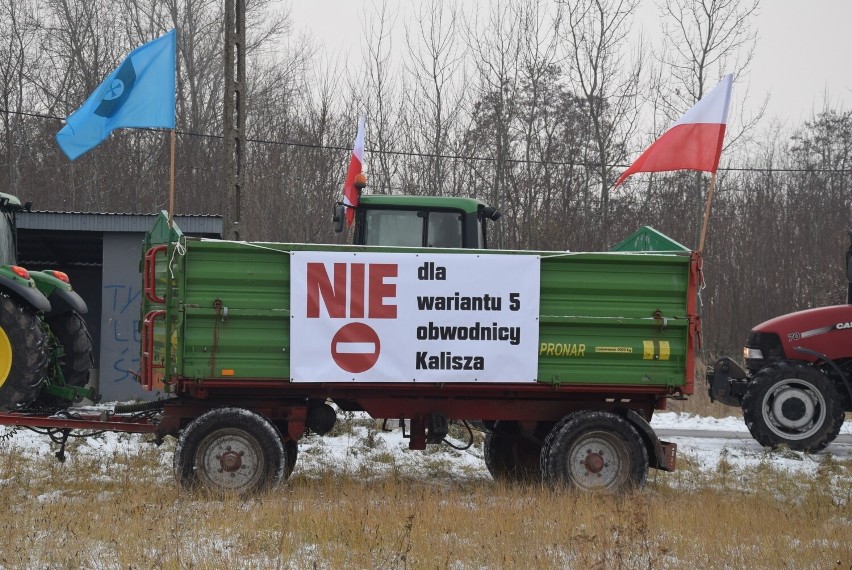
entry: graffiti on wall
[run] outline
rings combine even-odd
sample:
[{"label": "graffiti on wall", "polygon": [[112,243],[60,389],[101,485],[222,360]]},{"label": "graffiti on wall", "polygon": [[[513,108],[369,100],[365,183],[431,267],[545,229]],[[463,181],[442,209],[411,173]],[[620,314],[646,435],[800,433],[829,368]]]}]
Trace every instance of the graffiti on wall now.
[{"label": "graffiti on wall", "polygon": [[134,380],[133,372],[138,372],[140,363],[139,350],[141,339],[139,331],[139,322],[141,295],[142,291],[140,287],[126,284],[110,284],[103,287],[104,309],[103,321],[109,325],[110,342],[103,347],[108,351],[107,356],[111,365],[105,369],[101,369],[101,383],[119,383]]}]

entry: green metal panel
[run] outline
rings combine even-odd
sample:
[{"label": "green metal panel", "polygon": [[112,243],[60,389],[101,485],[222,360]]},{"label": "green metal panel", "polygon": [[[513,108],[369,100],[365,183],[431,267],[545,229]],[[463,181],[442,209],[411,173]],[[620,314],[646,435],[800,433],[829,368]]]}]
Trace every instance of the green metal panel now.
[{"label": "green metal panel", "polygon": [[[542,258],[539,358],[539,381],[560,384],[614,384],[680,386],[684,384],[689,326],[687,311],[689,289],[690,257],[683,255],[614,254],[589,253]],[[646,343],[650,343],[651,351],[645,351]]]},{"label": "green metal panel", "polygon": [[[493,253],[541,256],[541,281],[538,382],[557,384],[594,384],[672,387],[683,386],[689,357],[690,255],[681,254],[617,253],[488,252],[479,250],[478,255]],[[246,380],[280,379],[289,377],[290,347],[289,280],[291,250],[364,251],[354,246],[230,242],[182,238],[177,252],[172,243],[168,255],[158,257],[158,287],[164,292],[167,277],[170,281],[167,322],[169,329],[158,329],[155,339],[158,358],[173,361],[171,371],[183,377]],[[372,251],[412,252],[411,248],[368,248]],[[447,254],[470,255],[462,250],[444,250]],[[146,311],[157,306],[146,299]]]},{"label": "green metal panel", "polygon": [[643,226],[618,244],[611,248],[611,251],[624,252],[632,251],[665,252],[689,252],[688,248],[657,230],[649,226]]},{"label": "green metal panel", "polygon": [[186,240],[186,253],[182,258],[180,290],[180,303],[173,306],[183,316],[179,346],[181,356],[178,367],[179,374],[192,378],[212,377],[223,378],[230,376],[245,378],[286,378],[289,374],[289,248],[280,244],[249,244],[241,242]]},{"label": "green metal panel", "polygon": [[379,206],[398,207],[411,207],[415,206],[430,210],[440,208],[456,209],[469,213],[476,213],[480,206],[484,206],[485,204],[475,199],[462,197],[428,196],[405,196],[383,195],[362,195],[359,200],[361,205],[373,207]]}]

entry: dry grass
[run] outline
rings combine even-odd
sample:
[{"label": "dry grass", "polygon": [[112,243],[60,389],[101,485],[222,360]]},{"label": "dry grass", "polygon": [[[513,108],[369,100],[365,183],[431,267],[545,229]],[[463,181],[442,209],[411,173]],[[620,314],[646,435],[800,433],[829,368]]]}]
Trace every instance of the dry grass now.
[{"label": "dry grass", "polygon": [[0,444],[0,506],[1,566],[5,568],[468,568],[852,568],[852,464],[826,456],[811,479],[778,472],[768,464],[742,471],[723,460],[715,472],[705,472],[683,460],[676,474],[653,472],[645,489],[627,497],[596,497],[553,491],[536,486],[504,486],[476,474],[430,479],[394,471],[384,478],[367,481],[356,473],[342,475],[337,471],[295,474],[288,484],[253,500],[184,493],[171,481],[169,444],[162,448],[147,447],[131,454],[117,453],[105,458],[77,454],[61,465],[48,455],[34,458],[17,453],[13,447]]}]

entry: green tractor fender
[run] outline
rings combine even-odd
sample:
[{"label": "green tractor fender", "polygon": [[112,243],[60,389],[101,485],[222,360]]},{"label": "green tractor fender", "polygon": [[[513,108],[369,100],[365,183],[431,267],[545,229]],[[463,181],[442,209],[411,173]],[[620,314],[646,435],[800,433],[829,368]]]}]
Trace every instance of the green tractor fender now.
[{"label": "green tractor fender", "polygon": [[37,286],[31,274],[29,278],[24,278],[13,270],[11,265],[2,265],[0,268],[0,290],[5,291],[21,299],[38,311],[47,312],[51,310],[51,303],[46,296]]},{"label": "green tractor fender", "polygon": [[69,283],[56,276],[50,271],[30,271],[30,275],[37,288],[49,302],[50,308],[44,312],[47,316],[64,313],[73,310],[80,314],[86,314],[88,310],[86,303],[72,287]]}]

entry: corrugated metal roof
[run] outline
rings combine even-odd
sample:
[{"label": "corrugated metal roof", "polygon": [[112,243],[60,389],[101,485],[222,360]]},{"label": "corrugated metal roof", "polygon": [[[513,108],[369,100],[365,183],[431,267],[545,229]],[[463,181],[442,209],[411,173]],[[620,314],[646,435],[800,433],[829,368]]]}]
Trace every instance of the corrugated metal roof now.
[{"label": "corrugated metal roof", "polygon": [[[35,211],[29,212],[23,211],[17,213],[17,225],[19,229],[107,232],[147,232],[153,224],[156,214],[92,213],[75,212]],[[217,215],[175,215],[174,221],[184,234],[209,234],[222,235],[222,217]]]}]

